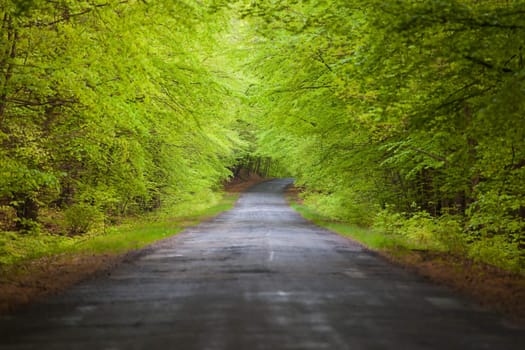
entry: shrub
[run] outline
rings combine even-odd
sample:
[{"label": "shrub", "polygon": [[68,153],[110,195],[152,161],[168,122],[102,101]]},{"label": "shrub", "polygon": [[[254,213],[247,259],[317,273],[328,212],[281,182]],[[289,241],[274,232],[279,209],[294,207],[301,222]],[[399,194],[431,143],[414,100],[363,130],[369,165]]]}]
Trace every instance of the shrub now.
[{"label": "shrub", "polygon": [[85,233],[89,231],[93,226],[95,224],[103,219],[103,216],[97,208],[91,205],[84,203],[79,203],[73,205],[64,211],[64,215],[66,226],[68,232],[73,235]]},{"label": "shrub", "polygon": [[378,231],[388,235],[401,235],[403,228],[403,222],[405,219],[401,213],[394,212],[388,208],[379,211],[374,220],[373,228]]},{"label": "shrub", "polygon": [[16,225],[15,226],[17,218],[16,211],[13,207],[5,205],[0,205],[0,230],[11,230],[15,229]]},{"label": "shrub", "polygon": [[394,212],[387,208],[377,214],[374,221],[374,229],[386,235],[396,236],[401,238],[405,243],[407,247],[415,247],[425,249],[430,249],[445,250],[457,254],[465,253],[466,249],[466,240],[461,221],[458,217],[446,214],[438,218],[432,217],[427,211],[418,211],[408,218],[401,213]]},{"label": "shrub", "polygon": [[31,232],[33,233],[20,234],[19,232],[5,231],[0,231],[0,269],[5,265],[11,265],[29,259],[37,258],[66,250],[75,243],[75,239],[68,237]]},{"label": "shrub", "polygon": [[305,204],[313,208],[322,215],[329,217],[335,220],[342,221],[360,226],[371,226],[373,223],[373,213],[377,212],[377,207],[369,201],[366,200],[354,193],[349,192],[327,194],[314,192],[306,193],[304,199]]},{"label": "shrub", "polygon": [[445,214],[436,219],[435,232],[435,237],[444,249],[447,251],[457,255],[462,255],[466,254],[467,248],[467,238],[461,218],[457,216]]},{"label": "shrub", "polygon": [[499,267],[508,270],[516,272],[522,272],[524,268],[524,260],[519,248],[518,242],[511,242],[502,235],[498,235],[488,238],[489,237],[482,238],[469,244],[468,256],[474,260],[479,261]]}]

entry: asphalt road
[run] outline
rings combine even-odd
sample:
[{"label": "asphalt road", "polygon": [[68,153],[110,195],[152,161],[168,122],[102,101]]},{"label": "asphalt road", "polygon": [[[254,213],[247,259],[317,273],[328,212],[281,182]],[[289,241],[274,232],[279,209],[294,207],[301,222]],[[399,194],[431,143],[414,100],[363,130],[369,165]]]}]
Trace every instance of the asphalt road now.
[{"label": "asphalt road", "polygon": [[0,349],[179,349],[183,350],[200,349],[250,350],[263,349],[404,349],[525,349],[525,331],[461,298],[445,288],[431,284],[367,252],[351,241],[308,223],[286,205],[281,192],[291,180],[275,180],[254,187],[242,196],[236,208],[170,239],[165,240],[134,260],[123,264],[106,277],[84,282],[62,294],[15,315],[0,319]]}]

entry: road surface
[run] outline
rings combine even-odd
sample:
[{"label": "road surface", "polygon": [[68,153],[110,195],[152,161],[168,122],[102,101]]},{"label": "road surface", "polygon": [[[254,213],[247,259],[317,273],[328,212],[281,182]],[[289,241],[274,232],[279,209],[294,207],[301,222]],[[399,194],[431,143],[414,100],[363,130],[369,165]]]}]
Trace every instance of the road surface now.
[{"label": "road surface", "polygon": [[308,223],[286,205],[282,192],[290,180],[280,179],[258,185],[242,195],[235,209],[158,244],[134,260],[121,265],[108,276],[84,282],[66,292],[15,315],[0,319],[0,349],[182,349],[230,350],[285,349],[403,349],[525,349],[524,330],[456,295],[445,288],[431,284],[369,253],[353,242]]}]

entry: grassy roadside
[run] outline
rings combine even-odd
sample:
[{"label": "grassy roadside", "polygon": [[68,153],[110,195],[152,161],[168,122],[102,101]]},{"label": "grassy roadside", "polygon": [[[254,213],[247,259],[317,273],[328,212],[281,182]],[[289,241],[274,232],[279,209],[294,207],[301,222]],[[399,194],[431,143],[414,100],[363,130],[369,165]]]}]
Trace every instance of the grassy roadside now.
[{"label": "grassy roadside", "polygon": [[500,269],[493,266],[473,261],[467,258],[440,251],[412,249],[395,237],[386,235],[369,228],[362,227],[342,222],[336,222],[315,212],[315,210],[303,204],[297,197],[297,192],[292,189],[287,195],[290,205],[307,220],[353,240],[390,261],[406,268],[437,283],[445,285],[476,301],[485,308],[502,313],[516,322],[525,325],[525,276]]},{"label": "grassy roadside", "polygon": [[232,208],[238,196],[237,194],[226,193],[214,205],[208,206],[204,203],[195,203],[200,207],[196,210],[185,210],[183,214],[167,215],[163,213],[153,213],[146,215],[125,218],[120,224],[107,227],[100,227],[90,233],[73,237],[48,234],[13,234],[5,233],[0,242],[0,266],[4,269],[17,266],[36,259],[66,254],[120,254],[135,249],[139,249],[153,242],[178,233],[187,227],[214,216],[221,212]]},{"label": "grassy roadside", "polygon": [[320,215],[311,208],[292,200],[291,207],[301,214],[303,217],[319,226],[324,227],[337,233],[350,238],[360,243],[367,248],[374,250],[396,249],[399,245],[396,239],[381,234],[368,228],[361,227],[354,225],[340,222],[336,222]]},{"label": "grassy roadside", "polygon": [[239,196],[236,194],[226,193],[217,203],[210,207],[205,208],[186,216],[174,216],[176,217],[154,215],[131,219],[121,225],[108,229],[105,234],[89,237],[84,241],[79,242],[70,252],[102,254],[106,254],[110,253],[119,254],[127,252],[131,250],[142,248],[154,242],[174,235],[182,231],[186,228],[197,224],[232,208]]},{"label": "grassy roadside", "polygon": [[126,222],[116,227],[109,229],[106,234],[98,235],[81,242],[70,250],[70,252],[107,253],[112,253],[116,254],[123,253],[133,250],[142,248],[154,242],[177,234],[186,228],[197,224],[232,208],[239,196],[239,194],[225,193],[218,203],[212,206],[199,210],[188,215],[180,216],[153,215],[130,219]]},{"label": "grassy roadside", "polygon": [[118,225],[106,227],[91,234],[75,237],[40,235],[14,235],[4,234],[0,242],[0,314],[14,311],[25,305],[68,288],[73,285],[94,275],[110,274],[112,269],[124,260],[131,258],[143,248],[155,242],[177,234],[188,227],[209,219],[233,207],[241,192],[247,188],[266,179],[251,177],[225,185],[225,193],[212,205],[205,203],[195,203],[175,214],[155,213],[126,219]]}]

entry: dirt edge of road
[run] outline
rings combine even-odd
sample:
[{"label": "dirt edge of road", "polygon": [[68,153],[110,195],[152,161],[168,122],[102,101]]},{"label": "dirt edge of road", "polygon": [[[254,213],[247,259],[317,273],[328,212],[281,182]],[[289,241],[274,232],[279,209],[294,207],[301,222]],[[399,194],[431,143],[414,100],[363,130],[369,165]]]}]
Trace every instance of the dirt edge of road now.
[{"label": "dirt edge of road", "polygon": [[379,252],[383,257],[392,262],[402,266],[436,283],[444,285],[456,291],[479,304],[483,308],[500,313],[518,324],[525,326],[525,280],[523,276],[505,271],[493,266],[473,261],[467,258],[455,256],[445,253],[425,251],[417,252],[394,254],[390,252]]},{"label": "dirt edge of road", "polygon": [[[521,326],[525,326],[525,276],[505,271],[496,267],[474,261],[470,259],[440,252],[424,251],[402,251],[404,252],[372,250],[361,243],[356,242],[375,255],[387,260],[436,283],[449,287],[465,297],[474,301],[483,308],[500,313]],[[300,190],[290,186],[286,192],[288,200],[301,204],[304,203],[299,196]]]},{"label": "dirt edge of road", "polygon": [[[8,314],[50,296],[65,290],[82,281],[105,275],[110,275],[112,270],[124,261],[130,261],[150,250],[148,246],[143,248],[122,254],[67,254],[50,256],[28,261],[18,265],[12,266],[0,271],[0,314]],[[241,178],[237,178],[224,185],[225,191],[229,193],[240,193],[254,185],[269,180],[253,174],[249,174]]]}]

